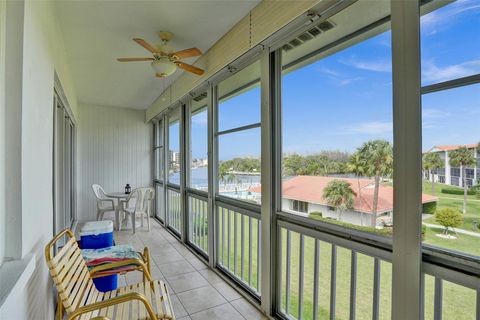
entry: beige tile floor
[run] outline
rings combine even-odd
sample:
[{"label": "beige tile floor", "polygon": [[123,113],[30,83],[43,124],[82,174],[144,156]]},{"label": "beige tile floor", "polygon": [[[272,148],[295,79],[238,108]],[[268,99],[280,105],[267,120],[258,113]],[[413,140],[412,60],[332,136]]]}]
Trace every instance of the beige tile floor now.
[{"label": "beige tile floor", "polygon": [[[214,320],[218,319],[239,320],[248,319],[246,320],[268,319],[245,299],[233,288],[214,272],[195,255],[159,224],[153,220],[150,233],[140,227],[134,236],[130,230],[115,231],[115,240],[117,244],[131,244],[139,251],[148,246],[153,262],[151,268],[153,278],[164,281],[169,287],[175,315],[178,320],[196,320],[205,319]],[[133,272],[119,277],[119,286],[135,283],[141,281],[143,276],[138,272]]]}]

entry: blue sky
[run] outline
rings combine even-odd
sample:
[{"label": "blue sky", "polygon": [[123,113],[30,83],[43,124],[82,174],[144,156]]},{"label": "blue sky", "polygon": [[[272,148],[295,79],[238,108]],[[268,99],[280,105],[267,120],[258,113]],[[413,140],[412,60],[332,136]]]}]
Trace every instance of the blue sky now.
[{"label": "blue sky", "polygon": [[[304,67],[284,75],[282,81],[283,152],[307,154],[325,150],[339,150],[352,152],[365,141],[380,138],[392,141],[392,108],[391,33],[386,32]],[[426,85],[480,73],[480,0],[456,2],[422,17],[421,33],[422,47],[422,84]],[[480,140],[480,84],[426,95],[422,97],[423,126],[423,149],[428,150],[432,145],[476,143]],[[260,88],[256,88],[221,103],[219,113],[219,129],[223,130],[260,121]],[[245,132],[219,137],[220,160],[224,160],[239,156],[260,156],[260,129],[253,129]],[[206,157],[206,112],[193,118],[193,157]]]}]

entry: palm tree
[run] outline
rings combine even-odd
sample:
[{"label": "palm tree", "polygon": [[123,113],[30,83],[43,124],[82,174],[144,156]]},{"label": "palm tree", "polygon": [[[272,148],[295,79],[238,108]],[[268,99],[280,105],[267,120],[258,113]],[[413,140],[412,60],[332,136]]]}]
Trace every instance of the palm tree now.
[{"label": "palm tree", "polygon": [[339,219],[341,222],[341,215],[342,211],[350,210],[353,209],[354,203],[355,192],[353,191],[349,182],[337,179],[336,179],[329,182],[323,191],[323,197],[327,200],[327,204],[335,208],[335,211],[339,211]]},{"label": "palm tree", "polygon": [[432,194],[435,195],[435,173],[437,169],[442,168],[443,165],[440,157],[438,153],[434,153],[430,152],[424,155],[423,160],[423,165],[424,169],[429,171],[431,176],[432,176]]},{"label": "palm tree", "polygon": [[222,181],[224,185],[225,189],[227,184],[228,183],[232,181],[231,175],[232,176],[227,167],[223,162],[219,167],[219,173],[218,173],[220,181]]},{"label": "palm tree", "polygon": [[449,161],[451,166],[456,167],[460,167],[462,171],[462,182],[464,189],[463,214],[466,214],[467,197],[467,193],[468,189],[466,177],[466,167],[475,165],[475,159],[473,153],[473,151],[464,146],[463,146],[453,151],[449,154]]},{"label": "palm tree", "polygon": [[[357,182],[359,197],[360,204],[362,203],[362,199],[360,181],[360,177],[364,176],[365,174],[365,165],[362,158],[360,157],[359,153],[354,153],[350,158],[348,163],[347,164],[347,171],[355,174],[357,178]],[[361,224],[363,227],[364,214],[362,210],[361,215]]]},{"label": "palm tree", "polygon": [[372,140],[365,142],[362,146],[357,149],[358,156],[365,166],[365,175],[369,177],[374,177],[375,184],[374,189],[374,194],[372,210],[372,219],[371,223],[374,228],[376,224],[378,201],[378,197],[381,177],[392,175],[393,167],[393,151],[391,143],[385,140],[378,140]]}]

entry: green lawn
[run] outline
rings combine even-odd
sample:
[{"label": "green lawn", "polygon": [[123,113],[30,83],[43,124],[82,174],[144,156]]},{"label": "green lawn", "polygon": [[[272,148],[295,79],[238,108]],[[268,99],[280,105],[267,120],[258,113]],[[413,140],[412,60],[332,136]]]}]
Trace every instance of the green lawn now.
[{"label": "green lawn", "polygon": [[447,248],[467,253],[478,256],[480,256],[480,238],[462,234],[458,234],[458,239],[444,239],[435,235],[442,233],[443,228],[427,228],[427,230],[424,242],[425,243],[433,245],[444,248]]},{"label": "green lawn", "polygon": [[[227,209],[218,217],[219,242],[219,262],[255,289],[260,281],[257,272],[258,255],[256,250],[258,242],[257,232],[259,225],[256,219],[252,218],[251,243],[249,241],[250,229],[248,216],[244,216],[243,243],[244,256],[241,255],[242,247],[241,234],[242,215],[230,212],[230,254],[228,254],[228,220]],[[476,295],[475,291],[444,281],[443,294],[443,318],[460,320],[475,319],[475,311]],[[357,254],[357,270],[356,319],[372,319],[374,258],[365,255]],[[335,319],[349,319],[349,307],[351,267],[351,251],[337,246],[336,306]],[[319,296],[318,304],[319,308],[318,319],[329,319],[330,288],[331,278],[331,256],[332,246],[325,242],[320,242],[318,290]],[[304,286],[303,293],[303,319],[313,319],[314,251],[315,239],[304,236],[304,269],[302,274]],[[480,255],[480,239],[461,234],[458,240],[443,239],[436,236],[441,230],[427,228],[425,243],[473,254]],[[300,235],[292,232],[290,265],[291,269],[289,314],[298,319],[299,291],[299,249]],[[391,309],[391,293],[392,273],[391,264],[387,262],[381,262],[380,301],[380,319],[390,319]],[[425,277],[425,319],[433,319],[434,299],[434,279],[430,276]],[[281,308],[285,311],[286,303],[286,283],[285,279],[286,261],[286,230],[282,230],[282,240]],[[439,207],[458,204],[449,202],[459,201],[440,197]],[[472,201],[472,212],[480,213],[479,207]],[[236,265],[234,257],[235,234],[236,236]],[[222,222],[225,230],[223,240],[221,236]],[[252,251],[252,262],[248,254],[251,245]],[[474,220],[476,214],[469,212]],[[463,196],[445,195],[454,198]],[[242,261],[244,266],[243,275],[241,269]],[[252,264],[251,277],[249,268]]]},{"label": "green lawn", "polygon": [[[435,196],[440,197],[456,198],[459,199],[463,200],[463,194],[459,195],[442,193],[441,191],[442,189],[459,190],[463,192],[463,188],[448,185],[440,183],[436,183],[434,184],[435,190]],[[431,182],[423,180],[423,192],[429,194],[433,194],[432,191],[432,186]],[[478,200],[480,200],[473,195],[467,195],[467,199]]]},{"label": "green lawn", "polygon": [[[447,194],[441,193],[441,188],[462,189],[457,187],[447,186],[443,184],[435,183],[435,194],[439,199],[437,203],[437,210],[444,208],[451,208],[456,209],[462,211],[463,205],[463,195],[457,195]],[[472,231],[480,232],[480,230],[474,228],[474,222],[476,221],[480,226],[480,199],[479,199],[472,195],[468,195],[467,198],[467,213],[465,214],[463,224],[460,228],[467,230]],[[423,184],[423,192],[428,194],[432,194],[431,189],[431,183],[424,181]],[[425,220],[424,221],[428,223],[433,223],[438,224],[435,220],[435,218],[432,214],[432,217]]]},{"label": "green lawn", "polygon": [[[217,220],[221,231],[222,221],[224,217],[224,237],[222,242],[220,231],[218,245],[220,246],[219,259],[221,264],[246,282],[251,282],[253,289],[257,286],[259,279],[257,275],[257,225],[256,220],[252,218],[252,280],[249,279],[249,228],[248,217],[244,216],[244,256],[242,260],[241,251],[241,215],[230,212],[230,254],[228,254],[228,227],[227,210]],[[443,315],[444,319],[473,319],[475,308],[476,295],[474,291],[445,281],[444,286],[444,296]],[[374,258],[361,254],[357,254],[357,292],[356,309],[357,319],[372,319],[373,281]],[[349,319],[349,313],[351,251],[337,246],[336,308],[336,319]],[[329,313],[331,273],[331,254],[332,246],[325,242],[320,242],[319,277],[319,315],[318,319],[329,319]],[[303,319],[313,319],[314,251],[314,239],[304,236],[304,270],[302,274],[304,283],[303,312]],[[291,242],[290,273],[290,295],[289,314],[293,317],[298,318],[299,292],[299,251],[300,235],[292,232]],[[392,276],[391,263],[381,261],[380,302],[380,319],[390,319],[391,309],[391,290]],[[453,249],[463,251],[468,247],[475,247],[472,253],[480,255],[480,249],[474,245],[477,240],[473,237],[462,235],[456,240],[447,240],[434,236],[442,230],[427,229],[426,242],[439,246],[448,246]],[[426,275],[425,288],[425,319],[433,319],[434,278]],[[281,306],[285,311],[286,301],[286,230],[282,230],[282,258],[281,291],[282,295]],[[235,232],[237,239],[237,250],[236,268],[234,261]],[[241,269],[242,261],[244,265],[244,273],[242,278]],[[221,249],[223,245],[223,256]]]},{"label": "green lawn", "polygon": [[[476,295],[475,291],[449,283],[444,282],[443,319],[454,319],[459,320],[475,318],[475,303]],[[373,283],[373,271],[374,259],[368,256],[357,254],[357,290],[356,309],[357,319],[372,319]],[[336,303],[335,319],[348,319],[350,310],[349,309],[351,251],[338,247],[337,252]],[[320,241],[319,296],[319,319],[329,319],[331,261],[331,245]],[[305,236],[305,259],[303,276],[304,286],[303,319],[312,319],[313,304],[314,262],[314,239]],[[298,318],[299,250],[300,235],[292,233],[291,244],[292,255],[290,260],[291,266],[290,298],[289,311],[292,316]],[[392,272],[390,263],[382,262],[381,267],[380,296],[380,319],[390,319],[391,309],[391,290]],[[426,276],[425,289],[425,319],[433,319],[433,310],[434,282],[432,277]],[[282,256],[282,309],[285,310],[285,287],[286,253],[283,249]],[[284,249],[286,242],[286,230],[282,231],[282,243]]]}]

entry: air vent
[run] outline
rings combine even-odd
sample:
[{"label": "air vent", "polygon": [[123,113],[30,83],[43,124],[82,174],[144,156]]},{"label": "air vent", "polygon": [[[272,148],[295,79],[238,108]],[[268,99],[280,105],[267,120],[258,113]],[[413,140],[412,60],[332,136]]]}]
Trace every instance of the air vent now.
[{"label": "air vent", "polygon": [[207,93],[205,92],[193,98],[194,101],[198,102],[206,98],[207,97]]},{"label": "air vent", "polygon": [[333,28],[335,26],[332,23],[326,20],[324,21],[317,26],[318,28],[324,32],[325,32]]},{"label": "air vent", "polygon": [[334,28],[334,24],[329,21],[325,20],[316,26],[313,27],[292,40],[288,43],[283,46],[282,48],[284,51],[288,51],[294,49],[294,48],[299,46],[305,42],[309,41],[313,39],[322,33]]},{"label": "air vent", "polygon": [[321,32],[321,30],[317,27],[315,27],[309,30],[308,31],[309,35],[310,34],[314,37],[320,34]]},{"label": "air vent", "polygon": [[288,51],[294,48],[294,47],[289,44],[285,44],[282,48],[284,51]]},{"label": "air vent", "polygon": [[312,39],[315,36],[313,36],[308,32],[304,32],[306,33],[301,34],[298,38],[302,41],[304,42]]}]

